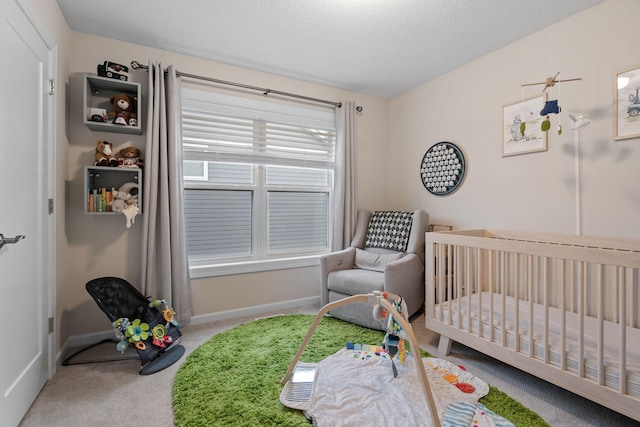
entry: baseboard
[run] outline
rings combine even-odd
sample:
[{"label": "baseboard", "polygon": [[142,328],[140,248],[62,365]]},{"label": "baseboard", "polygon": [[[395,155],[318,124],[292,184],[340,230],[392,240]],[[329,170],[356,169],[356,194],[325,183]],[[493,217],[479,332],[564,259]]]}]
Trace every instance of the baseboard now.
[{"label": "baseboard", "polygon": [[[313,297],[309,297],[269,304],[247,307],[202,315],[194,316],[190,320],[189,325],[196,325],[241,317],[257,315],[282,310],[286,310],[309,305],[320,305],[320,296]],[[103,340],[111,338],[115,339],[115,330],[112,329],[93,333],[73,336],[69,337],[56,355],[56,366],[60,366],[70,349],[75,347],[93,344]]]},{"label": "baseboard", "polygon": [[310,305],[320,305],[320,296],[313,296],[315,297],[310,297],[292,300],[269,304],[254,306],[202,315],[194,316],[191,319],[190,325],[195,325],[230,319],[241,317],[257,315],[281,310],[285,310]]},{"label": "baseboard", "polygon": [[[66,340],[64,344],[56,355],[56,366],[60,366],[62,362],[67,356],[70,349],[81,346],[97,343],[105,339],[116,339],[114,328],[109,330],[101,331],[93,333],[71,336]],[[115,349],[115,343],[114,345],[114,351]]]}]

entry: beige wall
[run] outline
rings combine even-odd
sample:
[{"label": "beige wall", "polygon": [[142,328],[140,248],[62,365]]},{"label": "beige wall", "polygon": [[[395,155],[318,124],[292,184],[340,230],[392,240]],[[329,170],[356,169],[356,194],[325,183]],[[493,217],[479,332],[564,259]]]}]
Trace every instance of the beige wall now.
[{"label": "beige wall", "polygon": [[[640,2],[633,0],[611,0],[602,3],[538,33],[519,41],[390,100],[389,168],[387,193],[391,203],[408,208],[417,204],[431,213],[432,221],[452,224],[457,228],[494,228],[576,233],[576,199],[574,165],[574,132],[571,128],[568,113],[580,114],[584,104],[584,114],[592,119],[592,125],[581,130],[580,143],[583,152],[581,182],[583,234],[640,238],[640,143],[639,138],[613,141],[613,113],[614,79],[617,72],[640,66],[637,50],[630,37],[640,15]],[[562,109],[560,115],[551,115],[552,129],[548,133],[548,151],[502,158],[502,106],[541,93],[542,86],[521,88],[521,84],[542,81],[559,71],[559,79],[582,77],[582,82],[561,83],[548,90],[550,99],[558,99]],[[445,197],[433,196],[424,189],[418,177],[419,164],[426,150],[437,141],[450,141],[460,145],[469,164],[466,179],[457,192]],[[559,122],[564,128],[560,137],[555,130]],[[388,191],[391,187],[403,191]]]}]

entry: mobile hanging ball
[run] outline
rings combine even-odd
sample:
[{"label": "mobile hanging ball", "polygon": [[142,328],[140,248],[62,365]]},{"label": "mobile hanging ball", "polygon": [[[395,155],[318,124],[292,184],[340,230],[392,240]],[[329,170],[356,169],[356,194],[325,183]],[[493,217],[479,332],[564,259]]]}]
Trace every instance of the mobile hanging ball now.
[{"label": "mobile hanging ball", "polygon": [[380,321],[381,321],[387,318],[388,314],[386,310],[380,305],[376,304],[373,308],[373,313],[372,313],[375,320]]}]

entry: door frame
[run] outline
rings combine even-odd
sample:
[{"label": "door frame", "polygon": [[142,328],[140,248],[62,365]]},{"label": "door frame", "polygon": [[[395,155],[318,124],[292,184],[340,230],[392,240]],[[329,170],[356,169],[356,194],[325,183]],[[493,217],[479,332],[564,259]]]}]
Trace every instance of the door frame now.
[{"label": "door frame", "polygon": [[[56,106],[60,87],[65,87],[58,80],[57,76],[58,62],[58,47],[54,39],[39,21],[28,0],[15,0],[16,4],[21,8],[24,14],[48,49],[48,69],[43,69],[43,82],[53,82],[53,93],[44,97],[43,107],[45,111],[42,118],[44,123],[43,146],[43,162],[46,166],[46,183],[47,189],[43,188],[43,193],[46,193],[50,204],[50,211],[45,222],[46,226],[44,239],[45,249],[43,272],[46,283],[43,284],[46,299],[43,305],[44,312],[42,314],[46,326],[43,330],[48,331],[47,346],[48,380],[52,377],[56,370],[56,345],[57,327],[59,323],[56,318],[56,244],[57,240],[56,236],[57,184],[56,154],[57,124],[58,119]],[[53,319],[53,328],[48,327],[49,319]]]}]

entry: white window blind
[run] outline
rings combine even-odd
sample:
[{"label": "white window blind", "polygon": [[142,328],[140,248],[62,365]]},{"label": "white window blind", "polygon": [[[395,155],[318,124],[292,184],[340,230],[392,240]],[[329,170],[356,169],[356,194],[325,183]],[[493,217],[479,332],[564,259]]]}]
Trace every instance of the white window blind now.
[{"label": "white window blind", "polygon": [[265,263],[328,252],[335,149],[334,111],[252,100],[185,88],[182,92],[182,130],[185,171],[185,211],[187,231],[187,246],[191,265],[200,266],[258,262],[265,268]]},{"label": "white window blind", "polygon": [[306,109],[238,98],[185,89],[183,93],[182,118],[184,155],[185,160],[198,160],[207,159],[216,161],[301,166],[332,170],[334,165],[335,136],[334,113],[323,110]]}]

